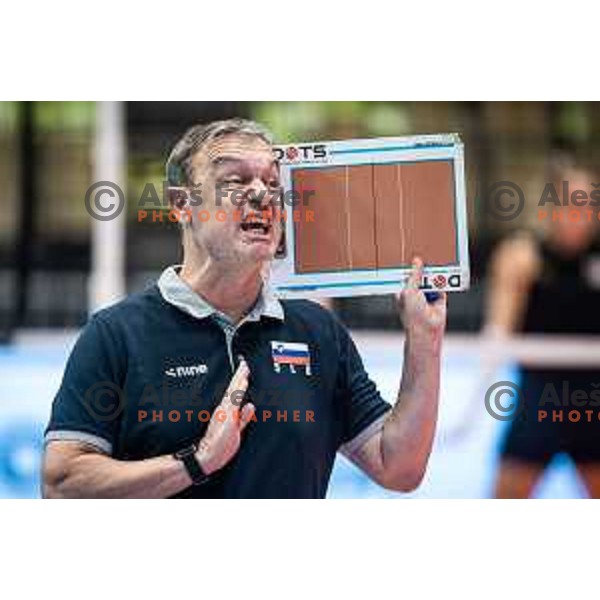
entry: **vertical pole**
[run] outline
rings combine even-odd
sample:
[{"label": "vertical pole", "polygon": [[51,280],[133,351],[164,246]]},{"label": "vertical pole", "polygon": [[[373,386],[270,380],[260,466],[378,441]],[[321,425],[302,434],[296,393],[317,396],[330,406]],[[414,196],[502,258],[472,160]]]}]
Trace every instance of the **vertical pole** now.
[{"label": "vertical pole", "polygon": [[28,304],[28,292],[31,275],[35,233],[35,218],[37,206],[36,164],[36,147],[34,137],[34,102],[20,102],[19,107],[20,154],[20,199],[18,229],[15,250],[15,291],[16,295],[12,323],[12,329],[23,327],[26,323]]},{"label": "vertical pole", "polygon": [[[126,210],[124,209],[117,217],[104,221],[92,217],[91,273],[89,283],[89,312],[93,313],[122,299],[126,292],[125,270]],[[123,102],[97,102],[94,183],[103,181],[116,183],[126,196],[126,160],[125,107]]]}]

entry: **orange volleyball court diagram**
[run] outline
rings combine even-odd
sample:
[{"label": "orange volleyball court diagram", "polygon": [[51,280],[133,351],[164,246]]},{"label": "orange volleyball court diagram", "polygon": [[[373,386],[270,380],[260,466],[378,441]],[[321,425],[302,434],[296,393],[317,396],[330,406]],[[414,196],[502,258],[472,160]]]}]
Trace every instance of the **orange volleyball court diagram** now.
[{"label": "orange volleyball court diagram", "polygon": [[390,293],[402,289],[413,258],[419,255],[426,265],[423,287],[443,291],[462,291],[469,286],[469,272],[463,146],[456,134],[307,144],[276,148],[287,198],[293,198],[295,204],[284,203],[290,217],[286,219],[286,250],[282,258],[276,261],[273,279],[275,291],[283,297],[324,296],[350,296]]}]

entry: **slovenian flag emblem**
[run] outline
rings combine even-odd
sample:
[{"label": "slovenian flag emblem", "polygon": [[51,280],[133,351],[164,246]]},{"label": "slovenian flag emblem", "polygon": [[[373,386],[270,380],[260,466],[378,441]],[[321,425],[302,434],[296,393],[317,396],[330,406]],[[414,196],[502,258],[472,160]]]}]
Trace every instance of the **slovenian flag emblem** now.
[{"label": "slovenian flag emblem", "polygon": [[287,365],[292,373],[296,372],[295,367],[304,367],[307,375],[311,376],[311,369],[309,348],[307,344],[272,341],[271,344],[274,369],[277,373],[281,373],[281,367]]}]

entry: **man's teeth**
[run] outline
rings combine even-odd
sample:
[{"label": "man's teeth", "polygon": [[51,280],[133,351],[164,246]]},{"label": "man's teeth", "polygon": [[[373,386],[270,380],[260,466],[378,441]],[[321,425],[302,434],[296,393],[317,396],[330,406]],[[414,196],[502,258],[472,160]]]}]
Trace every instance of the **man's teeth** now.
[{"label": "man's teeth", "polygon": [[260,231],[264,234],[269,233],[271,229],[271,225],[267,223],[255,221],[249,221],[241,225],[242,230],[246,232],[251,231]]}]

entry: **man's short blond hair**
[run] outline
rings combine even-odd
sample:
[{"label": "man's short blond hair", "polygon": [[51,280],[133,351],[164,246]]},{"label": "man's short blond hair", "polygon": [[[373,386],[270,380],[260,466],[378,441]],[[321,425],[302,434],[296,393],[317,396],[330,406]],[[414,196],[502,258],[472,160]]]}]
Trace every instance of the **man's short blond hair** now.
[{"label": "man's short blond hair", "polygon": [[234,134],[254,136],[263,140],[270,145],[274,142],[271,133],[263,126],[253,121],[239,118],[232,119],[213,122],[205,125],[197,125],[188,130],[175,146],[168,159],[166,167],[166,178],[170,186],[181,187],[194,185],[192,167],[192,161],[194,156],[212,141],[221,137]]}]

